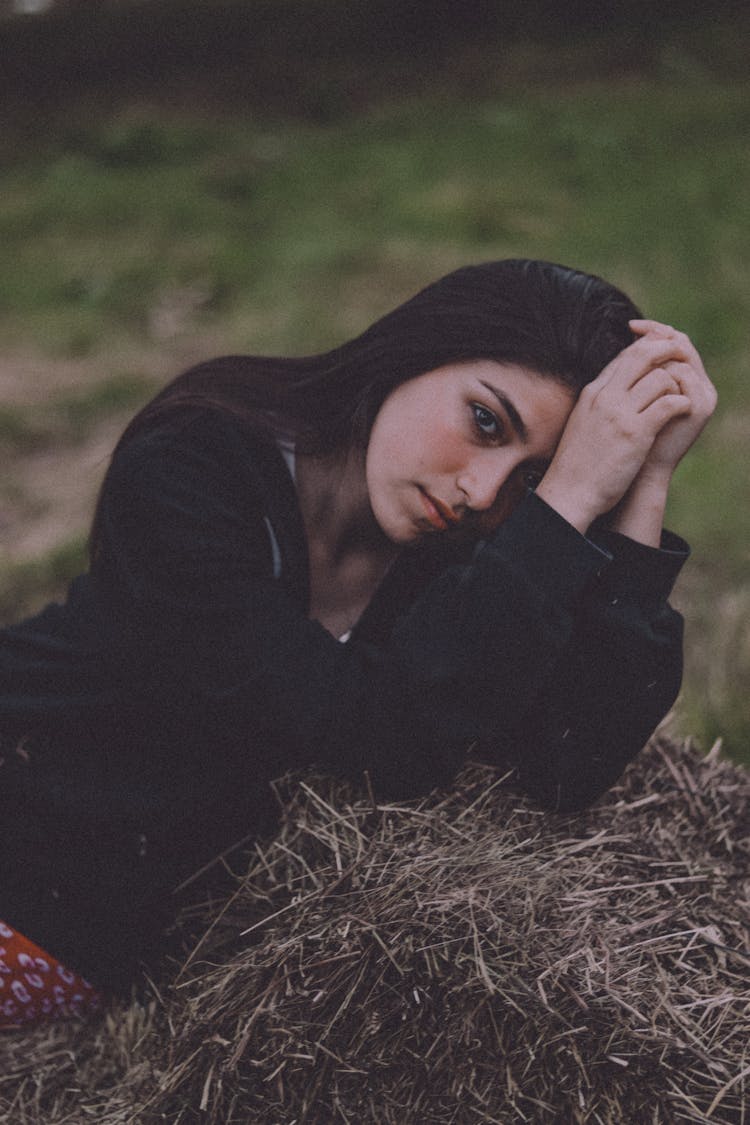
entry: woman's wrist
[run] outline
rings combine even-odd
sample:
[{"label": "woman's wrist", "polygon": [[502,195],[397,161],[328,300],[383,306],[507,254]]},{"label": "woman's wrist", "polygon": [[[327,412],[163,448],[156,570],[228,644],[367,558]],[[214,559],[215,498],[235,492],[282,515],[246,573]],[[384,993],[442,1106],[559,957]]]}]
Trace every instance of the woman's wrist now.
[{"label": "woman's wrist", "polygon": [[671,471],[644,466],[613,513],[608,523],[610,529],[645,545],[658,548],[660,544],[669,485],[671,480]]},{"label": "woman's wrist", "polygon": [[[673,471],[663,467],[644,464],[621,500],[611,512],[606,524],[613,530],[647,546],[659,547],[668,491]],[[577,530],[584,535],[596,518],[603,514],[601,503],[582,489],[572,489],[563,482],[557,482],[553,473],[547,473],[535,493]]]},{"label": "woman's wrist", "polygon": [[548,472],[536,489],[536,495],[581,533],[585,534],[590,525],[599,513],[592,501],[579,491],[572,490],[563,483],[557,484],[552,476]]}]

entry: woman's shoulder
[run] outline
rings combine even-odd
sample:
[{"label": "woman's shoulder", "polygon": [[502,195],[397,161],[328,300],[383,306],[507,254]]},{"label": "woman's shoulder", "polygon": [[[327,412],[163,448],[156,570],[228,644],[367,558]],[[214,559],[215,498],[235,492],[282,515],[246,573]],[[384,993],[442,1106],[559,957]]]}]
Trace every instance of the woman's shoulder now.
[{"label": "woman's shoulder", "polygon": [[226,410],[203,407],[180,410],[163,418],[154,417],[146,426],[127,436],[115,449],[103,485],[103,494],[127,487],[134,496],[152,492],[164,496],[185,490],[192,491],[195,502],[204,495],[228,499],[234,496],[255,500],[264,509],[281,490],[289,500],[293,485],[281,450],[272,436],[246,424],[243,419]]},{"label": "woman's shoulder", "polygon": [[135,463],[165,458],[194,457],[202,456],[219,461],[232,459],[250,462],[257,459],[263,461],[267,460],[271,451],[278,448],[272,435],[248,423],[240,414],[228,409],[211,405],[190,405],[153,415],[134,431],[127,431],[114,450],[112,464]]},{"label": "woman's shoulder", "polygon": [[173,561],[175,556],[194,561],[204,556],[250,561],[248,573],[258,570],[294,580],[305,556],[305,536],[294,484],[281,451],[272,436],[253,431],[226,411],[194,408],[163,420],[156,419],[129,437],[116,450],[102,487],[92,538],[96,559],[110,558],[115,550],[136,549],[152,558],[163,549]]}]

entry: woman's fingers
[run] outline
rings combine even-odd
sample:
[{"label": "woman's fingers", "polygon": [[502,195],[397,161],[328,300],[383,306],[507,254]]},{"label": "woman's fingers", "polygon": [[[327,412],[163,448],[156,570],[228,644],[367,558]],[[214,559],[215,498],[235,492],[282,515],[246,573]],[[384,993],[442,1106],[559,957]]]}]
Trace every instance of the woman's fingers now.
[{"label": "woman's fingers", "polygon": [[716,389],[703,369],[702,364],[698,367],[694,364],[670,362],[665,365],[665,369],[674,376],[675,381],[679,383],[681,391],[690,396],[696,417],[708,418],[714,411],[718,398]]},{"label": "woman's fingers", "polygon": [[647,332],[654,332],[663,335],[674,335],[678,331],[671,325],[651,319],[645,318],[633,318],[628,323],[632,330],[641,336]]},{"label": "woman's fingers", "polygon": [[[671,326],[652,320],[635,320],[630,322],[631,327],[638,335],[638,339],[618,354],[591,385],[593,395],[605,394],[608,398],[616,393],[633,391],[652,370],[663,369],[673,376],[680,392],[691,398],[696,425],[703,424],[713,412],[717,399],[717,393],[706,372],[699,354],[687,335]],[[638,401],[643,403],[648,387],[654,383],[650,380],[637,393]],[[666,394],[668,387],[664,387],[661,392]]]},{"label": "woman's fingers", "polygon": [[653,439],[659,434],[669,422],[679,417],[691,414],[692,410],[692,402],[688,395],[676,393],[664,393],[656,398],[641,411],[641,415],[649,422]]},{"label": "woman's fingers", "polygon": [[703,376],[710,383],[700,354],[690,338],[687,334],[666,324],[652,320],[641,319],[629,321],[629,326],[639,337],[644,338],[649,335],[665,339],[671,339],[684,353],[684,357],[694,368],[697,374]]},{"label": "woman's fingers", "polygon": [[[665,420],[660,425],[646,463],[662,472],[671,472],[700,434],[714,411],[717,400],[717,392],[706,372],[701,357],[688,337],[670,326],[652,320],[637,320],[630,322],[631,329],[639,335],[639,340],[672,341],[679,350],[680,356],[662,363],[663,370],[674,379],[680,393],[689,403],[689,409],[677,411],[672,415],[667,404],[659,405],[659,412],[663,411]],[[664,399],[673,397],[665,393]]]},{"label": "woman's fingers", "polygon": [[646,464],[657,468],[660,479],[668,479],[674,466],[695,439],[713,410],[715,391],[691,342],[686,335],[658,322],[638,320],[630,324],[638,338],[620,352],[593,382],[584,387],[567,423],[555,455],[537,493],[579,528],[588,526],[586,521],[613,509]]},{"label": "woman's fingers", "polygon": [[638,414],[646,409],[656,400],[666,395],[673,395],[684,396],[684,390],[676,374],[670,371],[668,366],[652,368],[634,384],[630,391],[630,405]]},{"label": "woman's fingers", "polygon": [[673,337],[654,334],[648,334],[641,337],[621,351],[603,370],[597,378],[589,385],[593,394],[609,389],[628,390],[653,368],[663,366],[669,362],[677,362],[689,360],[683,341]]},{"label": "woman's fingers", "polygon": [[697,357],[698,353],[688,335],[682,331],[668,324],[648,319],[634,319],[628,322],[631,330],[639,336],[650,334],[666,338],[678,339],[682,343],[686,344]]}]

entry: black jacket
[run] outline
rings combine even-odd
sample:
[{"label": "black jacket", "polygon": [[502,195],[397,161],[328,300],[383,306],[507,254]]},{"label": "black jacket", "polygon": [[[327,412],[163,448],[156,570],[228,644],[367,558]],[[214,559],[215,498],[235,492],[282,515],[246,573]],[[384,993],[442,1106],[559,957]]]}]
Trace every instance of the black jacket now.
[{"label": "black jacket", "polygon": [[212,855],[269,825],[269,778],[310,763],[355,777],[367,770],[377,793],[403,799],[450,781],[471,744],[492,760],[515,765],[521,786],[547,807],[568,812],[589,803],[617,778],[674,701],[681,680],[681,619],[665,602],[688,549],[669,533],[658,551],[603,530],[586,539],[532,493],[488,541],[468,548],[439,535],[401,554],[345,646],[308,618],[307,547],[293,483],[276,445],[251,435],[231,416],[205,411],[171,431],[155,427],[127,443],[114,459],[103,488],[99,548],[88,574],[73,582],[67,600],[0,634],[0,917],[100,986],[123,986],[152,950],[173,909],[172,887]]}]

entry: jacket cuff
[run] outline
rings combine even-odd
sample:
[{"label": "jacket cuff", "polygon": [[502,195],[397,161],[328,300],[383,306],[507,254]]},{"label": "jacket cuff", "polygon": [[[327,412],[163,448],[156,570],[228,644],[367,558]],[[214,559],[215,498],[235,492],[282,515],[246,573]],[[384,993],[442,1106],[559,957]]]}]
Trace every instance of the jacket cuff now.
[{"label": "jacket cuff", "polygon": [[615,594],[625,596],[633,592],[642,596],[665,599],[669,597],[677,577],[690,553],[689,545],[680,537],[668,531],[662,532],[660,547],[656,548],[642,544],[618,532],[604,529],[596,533],[596,543],[611,554],[613,561],[607,572],[605,584]]},{"label": "jacket cuff", "polygon": [[549,599],[567,602],[575,600],[593,579],[600,576],[611,564],[612,556],[608,550],[585,537],[555,510],[533,492],[529,492],[512,514],[476,552],[487,550],[500,554],[509,568],[524,575],[531,583],[543,589]]}]

